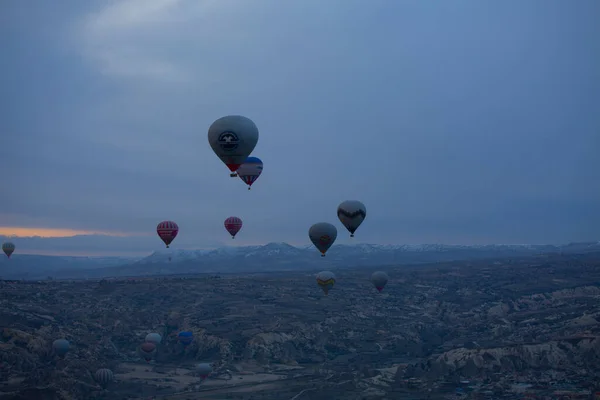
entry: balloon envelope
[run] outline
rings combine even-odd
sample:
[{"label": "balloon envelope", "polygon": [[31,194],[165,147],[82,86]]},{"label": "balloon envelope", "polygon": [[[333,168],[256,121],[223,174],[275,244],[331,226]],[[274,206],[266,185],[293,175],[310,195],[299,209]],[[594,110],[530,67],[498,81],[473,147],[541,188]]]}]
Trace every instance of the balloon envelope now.
[{"label": "balloon envelope", "polygon": [[[208,131],[208,140],[211,147],[215,153],[230,170],[233,173],[243,164],[254,149],[259,139],[259,132],[257,127],[253,121],[247,117],[236,115],[230,115],[218,119],[211,124]],[[230,176],[236,176],[234,173]]]},{"label": "balloon envelope", "polygon": [[326,295],[327,295],[329,290],[334,286],[336,278],[334,273],[330,271],[322,271],[318,273],[316,277],[317,283],[321,288],[325,294]]},{"label": "balloon envelope", "polygon": [[255,157],[248,157],[242,165],[238,168],[237,173],[241,180],[247,184],[249,189],[262,173],[263,169],[263,162],[259,158]]},{"label": "balloon envelope", "polygon": [[190,331],[183,331],[178,334],[178,338],[180,342],[184,345],[189,345],[193,340],[193,333]]},{"label": "balloon envelope", "polygon": [[147,342],[153,343],[156,345],[160,344],[162,340],[162,338],[160,334],[156,333],[150,333],[146,335],[145,340]]},{"label": "balloon envelope", "polygon": [[156,346],[154,343],[150,342],[144,342],[139,348],[139,352],[142,358],[148,362],[149,363],[152,359],[153,358],[156,351]]},{"label": "balloon envelope", "polygon": [[146,353],[150,353],[154,351],[156,349],[156,345],[154,343],[150,342],[144,342],[140,347],[141,350]]},{"label": "balloon envelope", "polygon": [[315,246],[322,254],[323,257],[325,254],[335,241],[337,237],[337,229],[332,224],[324,222],[320,222],[322,223],[317,223],[311,226],[309,230],[309,237],[312,242]]},{"label": "balloon envelope", "polygon": [[389,279],[388,275],[385,272],[381,271],[377,271],[373,273],[371,277],[371,281],[375,287],[379,292],[381,292],[387,283]]},{"label": "balloon envelope", "polygon": [[197,364],[196,368],[199,374],[202,378],[206,378],[212,372],[212,368],[211,364],[207,363],[199,363],[201,364]]},{"label": "balloon envelope", "polygon": [[70,348],[70,344],[68,340],[64,339],[58,339],[53,342],[53,349],[56,355],[60,356],[58,357],[63,357],[68,352]]},{"label": "balloon envelope", "polygon": [[241,229],[243,224],[243,223],[241,219],[233,216],[228,218],[224,221],[224,225],[226,229],[230,234],[234,239],[236,235]]},{"label": "balloon envelope", "polygon": [[104,386],[113,381],[114,377],[114,376],[113,372],[109,369],[105,368],[101,368],[96,371],[95,375],[95,379],[100,385]]},{"label": "balloon envelope", "polygon": [[6,255],[9,258],[14,251],[16,247],[15,246],[12,242],[4,242],[2,245],[2,250]]},{"label": "balloon envelope", "polygon": [[165,244],[168,249],[169,246],[176,237],[178,233],[179,229],[178,225],[172,221],[162,221],[157,226],[157,234]]},{"label": "balloon envelope", "polygon": [[351,237],[354,237],[354,233],[362,223],[366,217],[366,208],[362,202],[354,200],[343,201],[338,207],[337,212],[338,217],[341,222],[351,234]]}]

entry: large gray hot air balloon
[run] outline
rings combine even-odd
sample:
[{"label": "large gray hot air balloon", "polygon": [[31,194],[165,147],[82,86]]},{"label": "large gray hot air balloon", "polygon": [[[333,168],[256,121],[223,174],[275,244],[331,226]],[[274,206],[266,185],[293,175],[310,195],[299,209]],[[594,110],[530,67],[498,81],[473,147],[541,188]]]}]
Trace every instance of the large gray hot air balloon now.
[{"label": "large gray hot air balloon", "polygon": [[317,223],[311,226],[309,230],[309,237],[312,242],[318,250],[323,254],[320,254],[324,257],[326,252],[332,245],[335,241],[337,237],[337,230],[333,224],[322,222],[321,223]]},{"label": "large gray hot air balloon", "polygon": [[258,129],[254,122],[248,118],[237,115],[230,115],[218,119],[211,124],[208,131],[208,139],[211,147],[215,153],[231,171],[230,177],[237,177],[235,171],[243,164],[254,149],[258,141],[259,135]]},{"label": "large gray hot air balloon", "polygon": [[387,283],[389,279],[388,275],[385,272],[381,271],[377,271],[373,273],[371,277],[371,281],[375,287],[379,292],[381,292]]},{"label": "large gray hot air balloon", "polygon": [[162,339],[161,335],[157,333],[150,333],[146,335],[145,340],[146,342],[155,343],[153,344],[158,345],[161,343]]},{"label": "large gray hot air balloon", "polygon": [[325,295],[328,295],[328,291],[334,286],[336,278],[334,273],[330,271],[322,271],[317,274],[316,279],[319,286],[323,291]]},{"label": "large gray hot air balloon", "polygon": [[113,381],[114,377],[114,376],[113,372],[109,369],[105,368],[102,368],[97,370],[95,374],[95,378],[96,382],[104,388],[111,382]]},{"label": "large gray hot air balloon", "polygon": [[207,363],[199,363],[201,364],[197,364],[196,368],[198,373],[202,379],[204,379],[209,376],[212,372],[212,368],[211,364]]},{"label": "large gray hot air balloon", "polygon": [[53,348],[54,352],[58,357],[62,358],[66,355],[70,348],[70,344],[68,340],[64,339],[58,339],[53,342]]},{"label": "large gray hot air balloon", "polygon": [[354,200],[343,201],[338,207],[337,212],[338,217],[341,222],[347,229],[351,234],[350,236],[353,237],[355,232],[364,220],[366,217],[366,207],[362,202]]}]

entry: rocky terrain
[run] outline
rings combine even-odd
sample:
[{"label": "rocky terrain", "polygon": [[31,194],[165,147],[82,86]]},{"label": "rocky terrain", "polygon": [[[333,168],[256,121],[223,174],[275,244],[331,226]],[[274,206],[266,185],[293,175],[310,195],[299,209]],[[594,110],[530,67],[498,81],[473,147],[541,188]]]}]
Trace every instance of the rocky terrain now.
[{"label": "rocky terrain", "polygon": [[[336,268],[337,282],[327,297],[317,288],[313,271],[214,276],[216,274],[75,281],[2,281],[0,291],[0,399],[287,399],[300,400],[317,399],[524,398],[557,398],[564,396],[591,398],[600,379],[600,253],[562,254],[376,268],[385,270],[391,278],[381,294],[368,281],[373,268]],[[149,331],[164,335],[154,360],[147,364],[136,351]],[[114,372],[115,380],[103,389],[94,380],[95,370],[108,367]],[[73,346],[63,360],[52,353],[52,341],[65,337]],[[203,382],[192,369],[198,362],[211,362],[214,372]],[[175,338],[180,330],[193,331],[194,341],[185,348]]]}]

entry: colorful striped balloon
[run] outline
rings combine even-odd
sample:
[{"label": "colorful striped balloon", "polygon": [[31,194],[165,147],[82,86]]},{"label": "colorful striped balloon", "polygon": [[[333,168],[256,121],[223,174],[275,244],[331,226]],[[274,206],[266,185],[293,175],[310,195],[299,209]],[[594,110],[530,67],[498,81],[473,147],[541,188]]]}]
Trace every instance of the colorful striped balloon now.
[{"label": "colorful striped balloon", "polygon": [[231,234],[232,238],[233,239],[234,239],[236,235],[241,229],[243,225],[243,223],[241,219],[237,217],[232,216],[232,217],[227,218],[224,222],[225,229]]},{"label": "colorful striped balloon", "polygon": [[168,249],[169,246],[176,237],[178,233],[179,229],[178,225],[172,221],[163,221],[157,225],[157,234],[165,244]]},{"label": "colorful striped balloon", "polygon": [[263,169],[263,162],[259,158],[255,157],[248,157],[244,163],[238,168],[237,173],[240,178],[248,185],[248,190],[250,190],[253,183],[259,178],[262,173]]}]

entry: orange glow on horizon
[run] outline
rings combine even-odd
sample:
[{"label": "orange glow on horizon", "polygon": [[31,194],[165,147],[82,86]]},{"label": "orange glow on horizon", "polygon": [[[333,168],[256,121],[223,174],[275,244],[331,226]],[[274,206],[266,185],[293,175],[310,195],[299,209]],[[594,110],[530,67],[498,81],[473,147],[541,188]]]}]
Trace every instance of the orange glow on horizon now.
[{"label": "orange glow on horizon", "polygon": [[93,235],[93,234],[110,236],[123,237],[131,236],[135,234],[129,233],[116,232],[94,231],[67,229],[39,228],[17,227],[0,226],[0,235],[6,236],[27,237],[35,237],[35,236],[47,238],[70,237],[78,235]]},{"label": "orange glow on horizon", "polygon": [[16,253],[11,257],[18,257],[22,255],[37,255],[44,256],[67,257],[120,257],[139,258],[143,258],[152,254],[151,252],[144,251],[140,252],[132,251],[87,251],[83,250],[79,251],[75,250],[71,251],[51,250],[24,249]]}]

